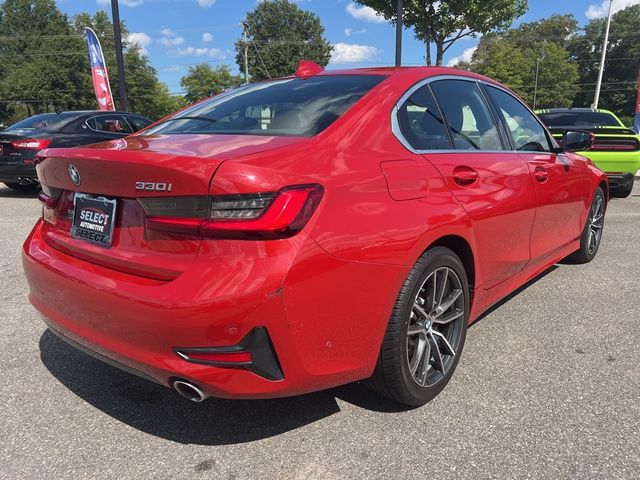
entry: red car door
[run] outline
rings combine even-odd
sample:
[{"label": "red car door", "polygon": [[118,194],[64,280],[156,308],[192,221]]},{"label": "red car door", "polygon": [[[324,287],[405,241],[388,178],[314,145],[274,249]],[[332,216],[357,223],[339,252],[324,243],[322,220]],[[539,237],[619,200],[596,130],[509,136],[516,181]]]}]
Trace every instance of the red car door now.
[{"label": "red car door", "polygon": [[488,95],[493,101],[500,117],[511,137],[514,149],[518,151],[521,158],[528,166],[534,185],[537,202],[536,214],[531,236],[531,260],[542,259],[579,237],[583,224],[585,208],[585,196],[588,186],[586,166],[571,155],[553,153],[550,138],[545,129],[532,112],[514,96],[504,90],[487,86]]},{"label": "red car door", "polygon": [[526,162],[516,153],[508,150],[499,132],[496,120],[477,83],[471,80],[434,80],[430,85],[443,114],[454,150],[445,153],[437,152],[424,152],[424,156],[436,166],[445,178],[453,194],[471,218],[477,251],[477,257],[481,267],[483,288],[488,289],[521,271],[530,259],[530,236],[534,221],[536,200],[534,189]]}]

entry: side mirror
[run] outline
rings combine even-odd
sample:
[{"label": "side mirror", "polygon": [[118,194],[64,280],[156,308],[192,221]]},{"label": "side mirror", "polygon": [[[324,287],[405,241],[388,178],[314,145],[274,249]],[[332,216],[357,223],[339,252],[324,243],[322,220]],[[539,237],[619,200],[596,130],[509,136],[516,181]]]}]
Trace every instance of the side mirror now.
[{"label": "side mirror", "polygon": [[576,152],[589,150],[592,146],[594,141],[594,134],[586,131],[572,130],[568,130],[563,132],[563,140],[562,147],[564,151]]}]

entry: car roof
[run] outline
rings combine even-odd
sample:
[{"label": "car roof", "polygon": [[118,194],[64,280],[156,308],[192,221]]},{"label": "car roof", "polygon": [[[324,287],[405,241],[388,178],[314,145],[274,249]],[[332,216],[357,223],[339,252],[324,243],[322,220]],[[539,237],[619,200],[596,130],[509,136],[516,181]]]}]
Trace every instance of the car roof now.
[{"label": "car roof", "polygon": [[86,115],[109,115],[113,114],[128,115],[133,115],[143,117],[143,115],[136,114],[131,112],[117,111],[112,111],[90,110],[77,110],[75,111],[71,111],[49,112],[45,112],[35,115],[46,115],[69,114],[75,114],[79,116]]},{"label": "car roof", "polygon": [[[316,75],[318,76],[335,75],[383,75],[389,77],[414,77],[418,81],[430,77],[447,75],[452,76],[467,77],[498,85],[505,87],[498,82],[494,80],[472,72],[455,68],[447,67],[421,66],[389,67],[374,67],[347,69],[332,69],[324,70]],[[293,76],[285,78],[292,78]]]}]

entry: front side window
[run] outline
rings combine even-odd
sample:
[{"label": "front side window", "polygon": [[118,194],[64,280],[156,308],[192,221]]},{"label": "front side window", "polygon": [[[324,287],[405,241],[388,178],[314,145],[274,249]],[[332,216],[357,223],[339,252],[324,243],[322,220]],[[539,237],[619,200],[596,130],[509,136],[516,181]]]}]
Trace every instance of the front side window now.
[{"label": "front side window", "polygon": [[429,87],[425,85],[414,92],[399,108],[397,114],[398,125],[402,135],[414,150],[443,150],[452,148],[443,120]]},{"label": "front side window", "polygon": [[305,79],[295,78],[257,83],[241,87],[219,95],[180,112],[145,132],[145,134],[181,134],[188,133],[285,136],[314,136],[328,127],[369,91],[387,77],[379,75],[320,75]]},{"label": "front side window", "polygon": [[151,122],[147,119],[143,117],[134,116],[130,115],[127,115],[127,119],[134,129],[134,131],[138,131],[144,128],[150,124]]},{"label": "front side window", "polygon": [[463,80],[440,80],[432,83],[431,87],[444,115],[449,132],[453,142],[453,147],[458,150],[504,150],[496,123],[476,83]]},{"label": "front side window", "polygon": [[550,151],[551,147],[545,130],[530,111],[516,98],[504,91],[493,87],[486,87],[489,93],[505,123],[509,132],[514,146],[516,150],[525,151],[542,151],[546,152]]}]

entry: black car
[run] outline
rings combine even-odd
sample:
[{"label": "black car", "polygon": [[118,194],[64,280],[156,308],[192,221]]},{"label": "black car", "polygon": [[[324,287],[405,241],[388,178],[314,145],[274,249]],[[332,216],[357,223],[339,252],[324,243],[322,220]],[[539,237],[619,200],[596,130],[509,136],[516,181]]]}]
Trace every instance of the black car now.
[{"label": "black car", "polygon": [[38,151],[50,147],[71,147],[122,138],[143,128],[150,124],[151,120],[141,116],[124,112],[100,111],[70,111],[57,113],[48,113],[32,116],[13,125],[0,132],[0,181],[15,190],[25,190],[38,188],[34,159]]}]

